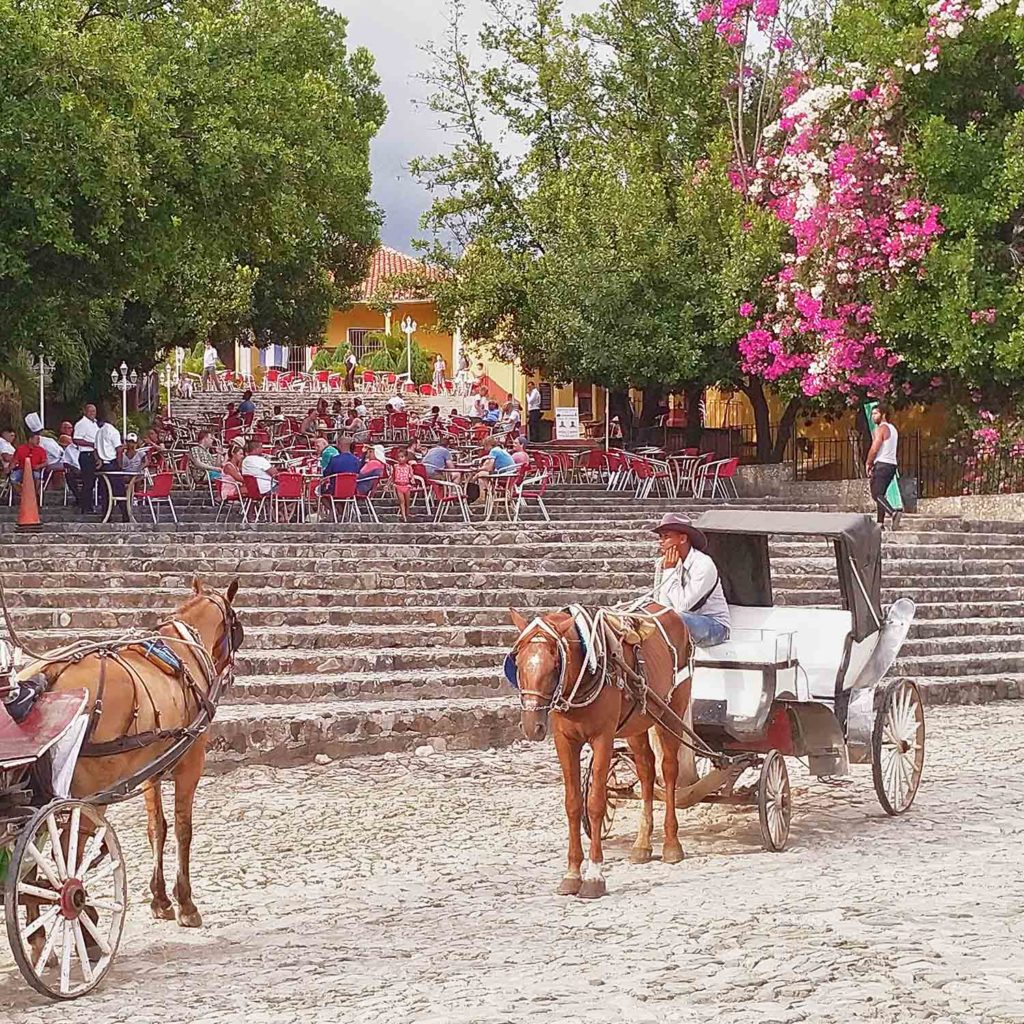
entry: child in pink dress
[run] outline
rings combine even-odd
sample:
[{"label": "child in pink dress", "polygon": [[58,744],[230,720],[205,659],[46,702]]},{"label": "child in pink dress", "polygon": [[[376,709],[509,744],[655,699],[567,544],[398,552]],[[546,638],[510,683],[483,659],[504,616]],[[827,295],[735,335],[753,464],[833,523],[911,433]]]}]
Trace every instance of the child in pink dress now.
[{"label": "child in pink dress", "polygon": [[392,472],[392,477],[398,503],[400,516],[403,522],[409,522],[410,495],[414,478],[413,466],[409,463],[407,451],[403,448],[397,454],[397,460]]}]

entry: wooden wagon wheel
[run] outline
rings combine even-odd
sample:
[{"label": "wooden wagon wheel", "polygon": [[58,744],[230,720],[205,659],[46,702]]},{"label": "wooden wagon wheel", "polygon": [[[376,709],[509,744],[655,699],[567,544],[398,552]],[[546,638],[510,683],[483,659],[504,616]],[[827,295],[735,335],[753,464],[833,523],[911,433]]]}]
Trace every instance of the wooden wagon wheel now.
[{"label": "wooden wagon wheel", "polygon": [[910,681],[899,681],[888,684],[876,714],[872,735],[872,774],[875,791],[880,804],[889,815],[898,815],[907,811],[913,802],[920,783],[924,764],[925,728],[923,704],[917,686]]},{"label": "wooden wagon wheel", "polygon": [[770,750],[764,759],[757,786],[757,802],[762,842],[765,849],[771,852],[780,852],[785,848],[790,830],[791,810],[791,795],[789,778],[785,758],[776,750]]},{"label": "wooden wagon wheel", "polygon": [[37,992],[56,999],[73,999],[91,992],[104,978],[116,953],[123,929],[127,901],[125,863],[115,833],[98,808],[78,800],[58,800],[37,811],[20,833],[13,850],[5,891],[4,914],[9,941],[20,972]]}]

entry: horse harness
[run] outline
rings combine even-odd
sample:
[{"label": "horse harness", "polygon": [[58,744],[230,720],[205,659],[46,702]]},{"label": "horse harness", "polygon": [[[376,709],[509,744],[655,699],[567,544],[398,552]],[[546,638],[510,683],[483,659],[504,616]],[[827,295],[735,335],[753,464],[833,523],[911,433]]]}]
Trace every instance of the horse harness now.
[{"label": "horse harness", "polygon": [[[188,623],[175,619],[163,624],[172,626],[178,636],[167,636],[160,633],[138,636],[126,635],[106,644],[78,643],[54,652],[45,659],[47,664],[62,663],[61,670],[47,682],[52,687],[68,668],[95,654],[99,659],[99,674],[95,697],[79,756],[89,758],[114,756],[162,742],[173,741],[174,761],[206,729],[214,717],[220,697],[233,677],[234,654],[241,643],[241,626],[231,604],[219,595],[207,594],[207,599],[219,603],[223,618],[223,631],[212,656],[205,648],[198,630]],[[128,732],[112,740],[95,742],[92,738],[102,716],[108,662],[113,662],[125,671],[133,685],[133,707],[128,729],[137,724],[140,712],[140,691],[144,693],[153,714],[155,728],[140,732]],[[126,650],[142,653],[168,673],[178,677],[186,693],[195,701],[196,715],[186,727],[163,729],[159,710],[142,674],[123,657]],[[204,686],[200,685],[184,658],[174,654],[171,644],[182,646],[193,655],[202,673]],[[218,672],[214,658],[224,661],[224,668]],[[164,762],[166,753],[157,760]]]}]

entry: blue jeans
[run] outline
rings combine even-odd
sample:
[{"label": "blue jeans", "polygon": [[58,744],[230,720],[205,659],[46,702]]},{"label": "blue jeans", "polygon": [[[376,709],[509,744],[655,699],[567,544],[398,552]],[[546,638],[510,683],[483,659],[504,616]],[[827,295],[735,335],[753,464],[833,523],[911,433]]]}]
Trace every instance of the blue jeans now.
[{"label": "blue jeans", "polygon": [[679,615],[689,631],[694,644],[701,647],[711,647],[728,641],[730,634],[729,629],[718,621],[708,616],[691,612],[680,612]]}]

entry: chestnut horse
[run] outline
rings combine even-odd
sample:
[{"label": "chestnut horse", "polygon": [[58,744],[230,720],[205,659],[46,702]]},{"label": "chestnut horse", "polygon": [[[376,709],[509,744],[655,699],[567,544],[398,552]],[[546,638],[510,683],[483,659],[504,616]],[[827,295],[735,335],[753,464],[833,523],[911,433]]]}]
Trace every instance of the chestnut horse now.
[{"label": "chestnut horse", "polygon": [[[573,614],[564,610],[528,621],[514,609],[510,615],[520,634],[511,654],[522,705],[522,728],[527,740],[542,741],[551,729],[563,776],[569,833],[568,866],[557,893],[595,899],[606,894],[601,833],[607,805],[607,781],[615,737],[626,738],[633,754],[642,794],[642,814],[638,834],[629,856],[632,863],[646,863],[651,859],[656,763],[648,732],[654,726],[663,752],[662,771],[666,798],[662,861],[675,864],[684,858],[678,836],[675,797],[680,765],[681,744],[677,732],[666,729],[649,712],[660,698],[680,720],[688,721],[691,686],[688,670],[692,648],[688,630],[676,614],[653,603],[637,613],[653,626],[637,645],[624,644],[622,657],[635,682],[623,684],[622,665],[610,665],[610,655],[604,654],[604,665],[589,660]],[[590,825],[590,849],[585,870],[580,828],[582,819],[581,750],[588,743],[593,751],[591,783],[586,811]],[[692,765],[692,749],[683,749],[687,765]]]},{"label": "chestnut horse", "polygon": [[[182,673],[162,671],[145,653],[140,642],[122,638],[113,641],[73,645],[31,663],[19,674],[24,680],[38,674],[45,675],[53,692],[87,689],[90,723],[71,783],[71,796],[88,799],[130,780],[174,746],[208,703],[207,696],[218,691],[217,682],[231,667],[244,635],[232,606],[239,584],[235,579],[224,594],[205,590],[196,576],[191,597],[177,609],[172,618],[147,636],[158,637],[182,662]],[[190,876],[193,799],[204,766],[208,733],[203,730],[167,773],[175,782],[175,829],[178,871],[173,893],[178,906],[177,921],[183,927],[199,927],[203,920],[192,899]],[[163,864],[167,825],[162,806],[160,776],[143,784],[148,818],[148,832],[154,860],[151,882],[151,911],[156,918],[173,919],[176,914],[166,891]]]}]

